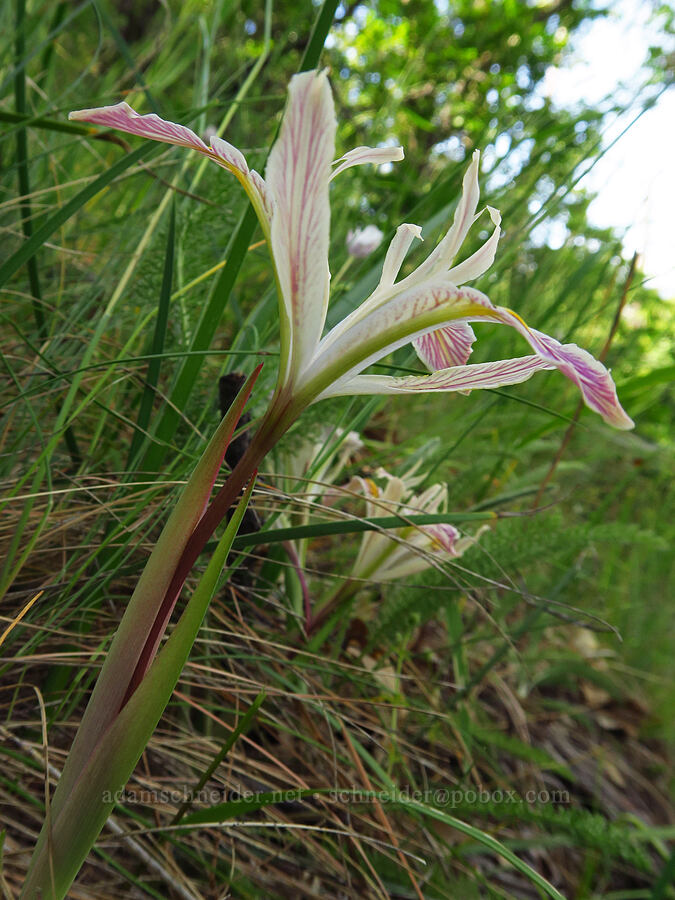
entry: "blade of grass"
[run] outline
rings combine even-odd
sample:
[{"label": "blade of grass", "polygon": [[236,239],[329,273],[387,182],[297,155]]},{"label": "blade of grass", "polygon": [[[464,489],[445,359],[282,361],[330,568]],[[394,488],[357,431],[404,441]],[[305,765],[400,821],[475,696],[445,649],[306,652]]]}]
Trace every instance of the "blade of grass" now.
[{"label": "blade of grass", "polygon": [[76,213],[93,197],[133,165],[157,151],[157,146],[150,144],[145,144],[119,160],[82,190],[41,225],[21,247],[0,266],[0,288],[4,285],[18,270],[34,256],[55,231]]},{"label": "blade of grass", "polygon": [[[53,502],[51,495],[51,471],[41,456],[33,478],[30,495],[25,498],[22,511],[17,521],[13,523],[13,533],[5,551],[0,578],[0,599],[3,597],[16,578],[48,522]],[[37,490],[44,478],[47,482],[47,500],[44,510],[39,514],[37,523],[32,522],[31,515],[37,498]],[[26,400],[25,405],[28,417],[32,423],[33,440],[44,445],[45,441],[39,419],[30,403]],[[18,379],[7,356],[3,355],[2,360],[14,384],[18,386]],[[32,533],[26,538],[26,529],[32,525]]]},{"label": "blade of grass", "polygon": [[[33,233],[33,224],[32,209],[29,197],[31,193],[28,160],[28,148],[27,131],[25,126],[17,129],[16,138],[18,186],[21,200],[20,205],[22,232],[25,240],[29,241]],[[15,31],[15,62],[16,68],[14,84],[16,113],[21,116],[26,115],[26,82],[25,68],[20,64],[25,54],[25,0],[17,0]],[[40,281],[36,255],[27,260],[27,270],[34,317],[40,341],[44,342],[47,338],[47,327],[43,308],[44,304]],[[64,432],[64,439],[73,464],[78,465],[82,458],[73,429],[69,426]]]},{"label": "blade of grass", "polygon": [[[381,798],[383,793],[387,795],[387,803],[444,823],[477,842],[508,862],[553,900],[566,900],[563,896],[546,880],[502,843],[483,831],[435,807],[407,798],[404,792],[397,790],[394,784],[390,783],[384,792],[339,790],[340,797],[347,797],[352,794],[356,802],[367,802]],[[278,803],[298,801],[316,794],[333,794],[335,789],[315,789],[311,790],[297,789],[297,790],[260,793],[251,798],[233,800],[193,813],[185,818],[182,824],[186,826],[219,824]],[[356,748],[366,761],[374,762],[370,754],[356,741]],[[382,773],[380,766],[375,767]]]},{"label": "blade of grass", "polygon": [[375,517],[367,519],[350,519],[346,521],[326,522],[261,531],[236,537],[234,547],[237,549],[264,544],[316,538],[339,534],[351,534],[374,530],[383,531],[405,527],[418,527],[431,524],[494,520],[500,516],[494,512],[478,512],[474,513],[448,513],[413,515],[402,517],[397,516]]},{"label": "blade of grass", "polygon": [[333,22],[340,0],[324,0],[314,25],[299,68],[300,72],[307,71],[316,68],[327,37]]},{"label": "blade of grass", "polygon": [[144,434],[148,429],[154,399],[158,382],[167,329],[172,286],[175,242],[175,199],[171,206],[164,264],[164,270],[158,305],[154,332],[150,352],[152,356],[150,361],[137,419],[137,429],[135,430],[128,456],[126,468],[132,474],[133,464],[144,443]]},{"label": "blade of grass", "polygon": [[427,818],[431,818],[451,827],[482,845],[509,863],[545,894],[553,900],[566,900],[561,893],[535,870],[521,859],[502,843],[483,831],[461,820],[427,804],[406,799],[392,801],[410,812],[416,812]]},{"label": "blade of grass", "polygon": [[203,773],[194,789],[190,792],[190,796],[185,800],[172,820],[171,825],[177,825],[192,806],[196,797],[232,748],[240,736],[245,734],[249,730],[266,695],[264,689],[256,697],[244,715],[238,722],[235,728],[221,749]]},{"label": "blade of grass", "polygon": [[[30,185],[28,169],[28,152],[26,127],[20,127],[16,133],[18,182],[21,199],[20,208],[23,234],[26,241],[32,236],[33,228],[30,202],[26,199],[30,193]],[[15,45],[15,61],[16,69],[14,83],[15,105],[17,114],[25,115],[26,107],[25,70],[18,65],[23,59],[25,52],[25,0],[16,0]],[[32,300],[33,312],[38,332],[42,341],[46,340],[46,323],[44,317],[42,295],[35,256],[26,261]]]}]

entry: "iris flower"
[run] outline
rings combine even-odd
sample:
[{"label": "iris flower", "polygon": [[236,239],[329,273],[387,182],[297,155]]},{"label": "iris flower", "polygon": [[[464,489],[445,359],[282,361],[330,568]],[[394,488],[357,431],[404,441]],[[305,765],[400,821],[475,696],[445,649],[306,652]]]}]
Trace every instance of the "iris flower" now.
[{"label": "iris flower", "polygon": [[[351,458],[365,447],[357,431],[345,431],[341,428],[325,424],[316,436],[310,436],[283,449],[277,456],[275,468],[282,485],[288,494],[300,494],[305,504],[313,503],[329,492],[331,501],[335,499],[335,482]],[[304,505],[303,514],[308,512],[308,506]]]},{"label": "iris flower", "polygon": [[[365,532],[350,576],[357,579],[368,579],[376,582],[397,580],[423,571],[432,566],[463,555],[487,526],[483,526],[475,537],[462,537],[456,527],[448,523],[417,526],[402,526],[391,533],[374,531]],[[438,483],[431,486],[418,495],[411,493],[409,479],[394,477],[382,469],[375,474],[387,482],[383,490],[373,480],[355,476],[347,486],[347,490],[363,493],[366,499],[366,517],[383,516],[390,509],[392,514],[404,517],[424,513],[446,512],[448,492],[447,485]]]},{"label": "iris flower", "polygon": [[[70,113],[70,117],[195,150],[238,177],[256,212],[272,257],[279,297],[281,362],[273,405],[278,414],[271,445],[307,405],[323,398],[338,395],[468,391],[479,388],[494,388],[526,381],[537,371],[557,369],[578,387],[587,406],[616,428],[627,429],[634,425],[618,402],[615,387],[607,368],[576,344],[564,344],[528,326],[516,312],[493,304],[484,293],[465,285],[483,275],[494,260],[500,234],[500,212],[487,206],[493,233],[477,251],[459,263],[455,258],[477,217],[479,154],[476,150],[463,180],[463,191],[450,229],[422,263],[402,280],[398,275],[413,240],[422,239],[419,225],[401,224],[387,250],[379,283],[371,295],[340,323],[324,334],[330,287],[329,252],[330,220],[329,190],[331,180],[353,165],[395,162],[403,158],[402,148],[357,147],[335,160],[336,117],[326,71],[310,71],[294,76],[290,83],[288,102],[279,136],[269,155],[264,179],[248,165],[242,153],[220,137],[211,137],[209,146],[189,128],[163,120],[155,114],[139,115],[127,103]],[[491,322],[514,327],[530,345],[531,355],[485,363],[467,364],[475,338],[471,322]],[[363,374],[369,366],[410,341],[430,374],[400,377]]]},{"label": "iris flower", "polygon": [[349,231],[346,240],[347,251],[353,258],[365,258],[378,249],[384,237],[383,232],[376,226],[371,224],[362,229],[358,228]]}]

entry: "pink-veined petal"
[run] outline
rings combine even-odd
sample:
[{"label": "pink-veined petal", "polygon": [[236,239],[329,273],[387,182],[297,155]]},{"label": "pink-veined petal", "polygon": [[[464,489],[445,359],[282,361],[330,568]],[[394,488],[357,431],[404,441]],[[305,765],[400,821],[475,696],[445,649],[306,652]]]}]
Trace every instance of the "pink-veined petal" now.
[{"label": "pink-veined petal", "polygon": [[69,113],[68,119],[89,122],[158,141],[195,149],[203,153],[208,153],[207,145],[190,128],[164,120],[154,113],[144,115],[138,114],[127,102],[121,102],[115,105],[98,108],[73,111]]},{"label": "pink-veined petal", "polygon": [[528,326],[518,315],[503,307],[497,307],[495,311],[497,320],[516,328],[525,338],[541,359],[558,369],[578,387],[587,406],[600,415],[609,424],[624,431],[634,427],[634,422],[625,412],[619,403],[615,385],[609,372],[604,365],[587,351],[574,344],[562,344],[554,338]]},{"label": "pink-veined petal", "polygon": [[421,526],[421,530],[432,540],[432,549],[444,552],[453,557],[457,557],[461,555],[456,546],[456,543],[460,537],[460,533],[457,528],[448,523],[440,523],[426,526]]},{"label": "pink-veined petal", "polygon": [[519,315],[504,307],[494,307],[485,295],[468,288],[466,290],[476,295],[477,303],[484,306],[484,312],[478,315],[469,317],[472,321],[488,320],[508,325],[516,329],[528,342],[538,355],[549,367],[558,369],[578,387],[581,392],[586,405],[601,416],[607,423],[619,429],[626,430],[634,428],[634,423],[619,404],[615,385],[609,372],[604,365],[587,351],[574,344],[562,344],[554,338],[528,326]]},{"label": "pink-veined petal", "polygon": [[413,345],[419,358],[429,370],[433,372],[466,363],[472,351],[472,345],[476,337],[470,325],[461,322],[425,334],[413,341]]},{"label": "pink-veined petal", "polygon": [[495,227],[492,234],[484,244],[473,254],[465,260],[448,270],[447,276],[450,280],[459,285],[464,284],[481,276],[494,262],[501,231],[500,225],[501,221],[501,216],[498,210],[488,206],[487,210]]},{"label": "pink-veined petal", "polygon": [[225,140],[216,136],[212,137],[209,146],[193,131],[185,126],[165,120],[153,113],[140,115],[126,101],[111,106],[73,111],[69,113],[69,119],[88,122],[157,141],[196,150],[236,175],[246,189],[259,214],[265,219],[269,218],[270,206],[266,198],[265,186],[258,174],[250,170],[244,157],[239,150]]},{"label": "pink-veined petal", "polygon": [[[493,321],[508,325],[516,329],[528,342],[548,368],[557,368],[578,387],[587,406],[601,416],[606,423],[625,431],[634,427],[634,423],[619,404],[615,385],[609,372],[604,365],[587,351],[574,344],[562,344],[554,338],[528,326],[519,315],[504,307],[495,307],[485,295],[473,288],[463,288],[466,294],[473,297],[475,302],[474,312],[466,318],[471,321]],[[481,305],[484,311],[478,312]]]},{"label": "pink-veined petal", "polygon": [[295,75],[290,82],[288,103],[279,137],[271,151],[267,165],[265,180],[274,208],[271,231],[271,245],[284,306],[291,324],[290,347],[291,377],[297,375],[310,359],[321,336],[326,316],[330,276],[328,264],[330,214],[329,190],[336,124],[332,95],[326,73],[310,71]]},{"label": "pink-veined petal", "polygon": [[211,148],[214,153],[228,168],[237,170],[247,177],[250,173],[247,163],[242,153],[230,143],[221,138],[215,136],[211,138]]},{"label": "pink-veined petal", "polygon": [[452,367],[428,375],[399,377],[372,375],[360,375],[333,385],[321,397],[344,395],[369,394],[400,394],[422,392],[450,392],[459,391],[464,392],[476,389],[495,388],[522,382],[530,378],[537,371],[554,368],[552,364],[546,362],[536,355],[526,357]]},{"label": "pink-veined petal", "polygon": [[[549,338],[547,342],[545,358],[555,362],[558,369],[578,386],[581,391],[586,405],[601,416],[609,424],[621,430],[631,430],[636,424],[626,413],[619,402],[615,384],[608,369],[588,352],[574,344],[561,344]],[[554,342],[554,347],[549,342]]]},{"label": "pink-veined petal", "polygon": [[[355,318],[349,327],[342,327],[339,337],[331,343],[327,335],[325,351],[318,354],[314,370],[338,368],[341,359],[345,363],[330,387],[324,388],[319,397],[345,394],[398,393],[414,390],[468,390],[517,383],[527,379],[537,369],[557,368],[579,388],[586,404],[609,424],[620,429],[631,429],[634,424],[620,405],[611,376],[602,363],[574,344],[563,345],[553,338],[528,327],[519,316],[506,308],[494,306],[485,294],[466,286],[460,288],[443,281],[430,280],[395,296],[366,315]],[[412,376],[408,378],[390,378],[378,376],[357,376],[369,365],[406,343],[446,326],[455,326],[457,322],[493,321],[513,327],[526,338],[538,356],[485,364],[446,368],[427,376]],[[435,319],[438,327],[431,327]]]},{"label": "pink-veined petal", "polygon": [[400,161],[404,158],[404,152],[402,147],[394,147],[375,148],[364,146],[360,146],[349,151],[333,163],[337,166],[331,176],[331,180],[343,171],[353,166],[371,163],[371,164],[378,165]]},{"label": "pink-veined petal", "polygon": [[346,381],[360,373],[368,366],[427,332],[481,315],[487,315],[486,307],[493,308],[487,297],[475,289],[455,286],[442,276],[413,286],[364,311],[362,307],[358,308],[323,338],[311,367],[305,375],[308,381],[314,377],[329,374],[333,381]]}]

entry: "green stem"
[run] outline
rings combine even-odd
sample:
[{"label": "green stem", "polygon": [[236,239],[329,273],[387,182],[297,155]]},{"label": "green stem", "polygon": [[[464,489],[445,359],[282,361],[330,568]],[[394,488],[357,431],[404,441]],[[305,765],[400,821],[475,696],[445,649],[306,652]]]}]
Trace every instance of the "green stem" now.
[{"label": "green stem", "polygon": [[195,528],[187,542],[133,673],[122,705],[126,703],[141,682],[153,657],[186,578],[207,542],[236,500],[243,488],[250,480],[264,458],[298,416],[303,408],[281,396],[279,402],[271,404],[266,415],[243,456],[215,497]]},{"label": "green stem", "polygon": [[[307,630],[310,635],[315,633],[340,606],[352,599],[365,585],[366,580],[371,578],[377,570],[393,552],[395,548],[394,541],[389,539],[379,556],[366,569],[362,569],[358,576],[354,577],[354,568],[352,571],[352,576],[345,581],[329,598],[319,609],[308,624]],[[354,567],[358,571],[356,564]]]},{"label": "green stem", "polygon": [[313,614],[308,619],[306,626],[306,631],[309,637],[314,635],[320,627],[324,625],[331,615],[337,611],[347,601],[352,599],[363,586],[363,582],[349,578],[341,584],[337,590],[333,592],[327,601]]}]

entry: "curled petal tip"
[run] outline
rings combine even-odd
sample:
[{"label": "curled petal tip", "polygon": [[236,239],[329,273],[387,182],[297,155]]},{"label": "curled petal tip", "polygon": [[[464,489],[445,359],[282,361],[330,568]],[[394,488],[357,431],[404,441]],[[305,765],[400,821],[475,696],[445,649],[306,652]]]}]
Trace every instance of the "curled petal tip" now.
[{"label": "curled petal tip", "polygon": [[404,158],[403,147],[377,147],[359,146],[347,152],[333,163],[336,167],[331,176],[331,180],[339,174],[347,169],[358,165],[369,164],[379,165],[401,161]]},{"label": "curled petal tip", "polygon": [[422,227],[416,224],[404,223],[398,228],[407,230],[413,237],[419,239],[420,241],[424,241],[422,234]]},{"label": "curled petal tip", "polygon": [[99,108],[92,108],[70,111],[68,115],[68,120],[79,120],[88,121],[101,116],[121,116],[128,119],[139,116],[125,100],[119,103]]},{"label": "curled petal tip", "polygon": [[131,134],[166,143],[194,149],[202,153],[209,153],[208,149],[204,141],[189,128],[163,119],[154,113],[138,114],[127,102],[123,101],[115,105],[74,111],[69,114],[69,119],[85,121]]},{"label": "curled petal tip", "polygon": [[635,423],[625,412],[620,406],[618,412],[610,418],[608,417],[604,417],[607,423],[620,430],[631,430],[635,428]]},{"label": "curled petal tip", "polygon": [[586,405],[601,416],[606,423],[622,430],[628,430],[634,428],[634,423],[621,407],[614,382],[607,368],[587,351],[574,344],[560,344],[552,338],[531,329],[536,342],[531,345],[537,350],[536,343],[540,343],[542,356],[555,364],[563,374],[575,383],[580,390]]},{"label": "curled petal tip", "polygon": [[[554,338],[528,326],[521,317],[504,307],[495,307],[496,320],[513,327],[522,334],[542,361],[557,369],[574,383],[581,392],[586,405],[601,416],[607,424],[622,430],[628,430],[634,427],[634,423],[620,405],[614,382],[607,368],[587,351],[572,343],[562,344]],[[486,317],[491,318],[490,311],[486,308]]]},{"label": "curled petal tip", "polygon": [[488,205],[486,208],[494,225],[499,226],[502,220],[501,214],[499,210]]}]

